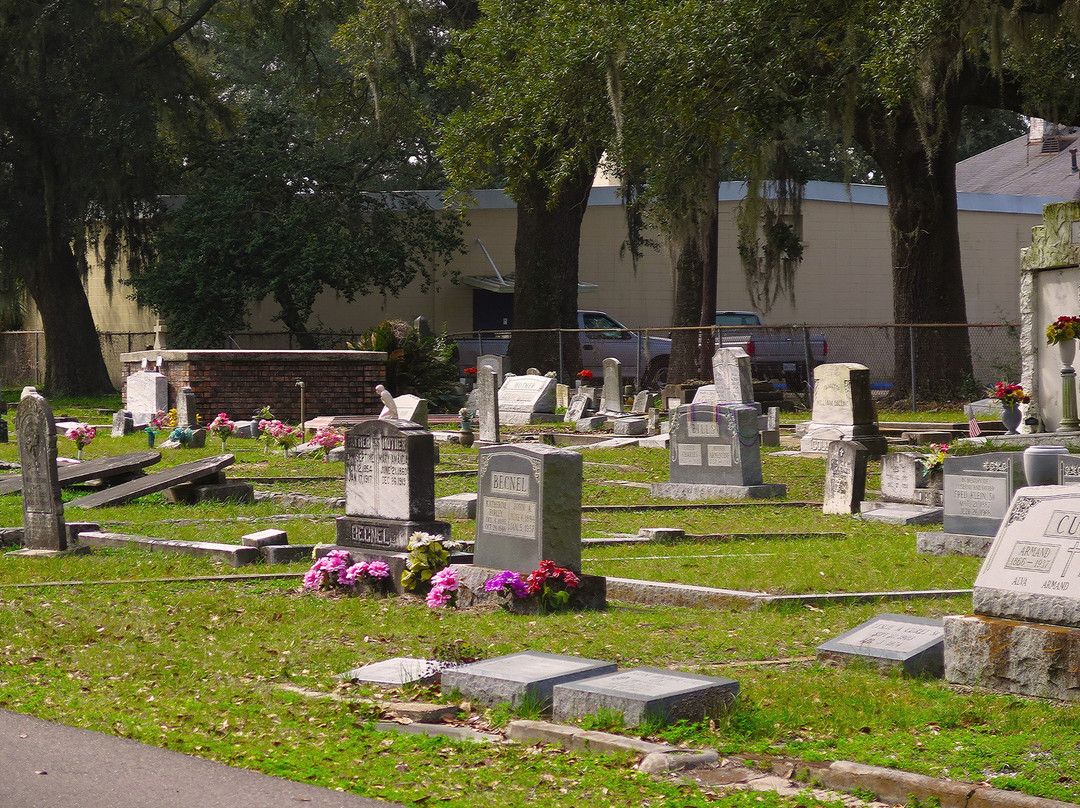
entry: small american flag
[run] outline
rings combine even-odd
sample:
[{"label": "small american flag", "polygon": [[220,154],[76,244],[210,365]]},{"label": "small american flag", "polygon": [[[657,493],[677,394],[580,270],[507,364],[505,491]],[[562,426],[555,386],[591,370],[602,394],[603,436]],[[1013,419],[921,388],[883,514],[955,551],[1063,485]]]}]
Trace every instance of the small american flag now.
[{"label": "small american flag", "polygon": [[969,437],[979,437],[982,433],[974,415],[972,415],[969,420]]}]

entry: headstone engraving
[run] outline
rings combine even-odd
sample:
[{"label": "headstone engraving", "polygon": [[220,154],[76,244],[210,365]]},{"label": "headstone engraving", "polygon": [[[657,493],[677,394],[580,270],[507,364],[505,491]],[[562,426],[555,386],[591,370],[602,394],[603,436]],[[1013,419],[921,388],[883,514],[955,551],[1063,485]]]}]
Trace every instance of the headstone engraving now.
[{"label": "headstone engraving", "polygon": [[750,403],[754,401],[754,395],[749,355],[741,348],[729,348],[721,347],[715,352],[712,362],[715,391],[720,403]]},{"label": "headstone engraving", "polygon": [[813,370],[815,379],[812,420],[802,430],[800,447],[803,452],[826,454],[830,440],[854,440],[866,446],[872,459],[880,458],[887,450],[886,440],[880,434],[870,388],[869,369],[862,365],[851,363],[821,364]]},{"label": "headstone engraving", "polygon": [[1000,452],[960,457],[947,457],[944,462],[944,531],[952,533],[987,536],[995,535],[1008,508],[1014,492],[1025,484],[1022,455],[1018,452]]},{"label": "headstone engraving", "polygon": [[551,705],[554,686],[616,671],[615,663],[586,658],[558,655],[534,651],[525,651],[465,665],[444,671],[441,684],[445,693],[456,690],[471,701],[489,705],[509,703],[518,707],[527,700],[542,706]]},{"label": "headstone engraving", "polygon": [[580,571],[581,555],[581,514],[582,458],[579,453],[542,445],[482,446],[479,455],[478,494],[474,563],[478,566],[525,572],[535,570],[543,559],[575,571]]},{"label": "headstone engraving", "polygon": [[346,454],[345,515],[337,519],[337,544],[350,547],[367,547],[380,550],[406,551],[411,533],[421,531],[450,537],[449,523],[434,521],[434,480],[435,448],[433,434],[410,421],[381,418],[364,422],[350,429],[346,436]]},{"label": "headstone engraving", "polygon": [[500,419],[503,424],[522,424],[558,420],[554,414],[555,408],[555,379],[543,376],[526,376],[508,376],[498,391]]},{"label": "headstone engraving", "polygon": [[621,391],[621,362],[617,359],[609,357],[603,360],[603,392],[602,411],[612,413],[620,413],[624,411],[623,399]]},{"label": "headstone engraving", "polygon": [[817,647],[820,656],[828,659],[845,660],[856,658],[867,659],[884,668],[900,666],[911,676],[924,675],[941,676],[943,671],[944,639],[944,628],[941,620],[900,614],[881,614],[830,640]]},{"label": "headstone engraving", "polygon": [[500,443],[500,420],[499,399],[496,386],[496,373],[488,366],[478,366],[478,408],[480,433],[479,438],[482,443],[495,444]]},{"label": "headstone engraving", "polygon": [[68,549],[63,506],[57,474],[57,457],[56,434],[52,411],[46,400],[35,392],[22,396],[16,415],[16,429],[23,484],[22,502],[24,521],[23,546],[29,550],[62,551]]},{"label": "headstone engraving", "polygon": [[865,488],[868,452],[861,443],[849,441],[834,441],[830,445],[826,463],[824,498],[822,513],[827,514],[851,514],[859,511],[861,503],[865,496]]}]

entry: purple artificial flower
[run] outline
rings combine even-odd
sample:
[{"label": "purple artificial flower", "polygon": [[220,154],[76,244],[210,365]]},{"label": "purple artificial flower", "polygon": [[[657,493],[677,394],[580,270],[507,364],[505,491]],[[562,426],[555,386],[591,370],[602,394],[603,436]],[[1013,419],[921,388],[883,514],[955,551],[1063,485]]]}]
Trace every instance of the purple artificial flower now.
[{"label": "purple artificial flower", "polygon": [[503,571],[487,581],[485,584],[485,590],[491,592],[497,592],[502,591],[508,588],[515,598],[525,598],[528,594],[528,588],[517,572],[509,571]]}]

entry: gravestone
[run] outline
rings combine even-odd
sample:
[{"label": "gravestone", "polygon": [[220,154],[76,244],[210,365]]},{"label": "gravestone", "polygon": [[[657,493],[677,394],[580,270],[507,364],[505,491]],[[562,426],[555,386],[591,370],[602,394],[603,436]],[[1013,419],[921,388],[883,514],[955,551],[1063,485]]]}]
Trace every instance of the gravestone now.
[{"label": "gravestone", "polygon": [[660,412],[658,408],[653,407],[648,410],[646,417],[646,434],[649,436],[657,436],[660,432]]},{"label": "gravestone", "polygon": [[526,703],[541,708],[551,705],[554,688],[558,685],[612,672],[618,667],[614,663],[592,659],[531,651],[524,651],[460,666],[443,672],[441,684],[444,693],[456,691],[470,701],[487,705],[506,703],[518,707]]},{"label": "gravestone", "polygon": [[730,348],[720,347],[714,354],[712,363],[715,393],[720,403],[751,403],[755,400],[751,374],[750,359],[746,351],[740,348]]},{"label": "gravestone", "polygon": [[529,367],[526,371],[525,375],[532,376],[538,376],[542,375],[540,370],[535,367]]},{"label": "gravestone", "polygon": [[844,662],[854,659],[866,660],[883,669],[901,668],[911,676],[927,675],[940,678],[944,667],[944,628],[941,620],[902,614],[881,614],[818,646],[817,650],[820,657]]},{"label": "gravestone", "polygon": [[122,437],[135,431],[134,420],[133,413],[127,410],[120,410],[114,414],[112,423],[111,436],[115,438]]},{"label": "gravestone", "polygon": [[428,428],[428,414],[429,406],[427,400],[411,394],[406,394],[394,398],[399,419],[413,422],[424,428]]},{"label": "gravestone", "polygon": [[1019,694],[1075,701],[1080,697],[1080,604],[1080,489],[1070,486],[1037,486],[1018,489],[973,586],[973,614],[945,618],[945,678],[951,682]]},{"label": "gravestone", "polygon": [[1058,479],[1057,481],[1059,485],[1080,485],[1080,455],[1061,455],[1058,460]]},{"label": "gravestone", "polygon": [[604,710],[621,714],[625,725],[635,726],[647,721],[656,721],[666,724],[681,720],[695,722],[721,715],[732,706],[739,692],[739,684],[735,680],[643,666],[556,685],[553,690],[553,721],[566,722]]},{"label": "gravestone", "polygon": [[181,388],[177,397],[177,426],[184,428],[190,427],[194,428],[197,424],[195,397],[193,389],[187,385]]},{"label": "gravestone", "polygon": [[504,381],[504,357],[500,355],[487,354],[478,356],[476,365],[479,377],[480,369],[486,367],[491,369],[495,376],[496,388],[501,387]]},{"label": "gravestone", "polygon": [[[717,392],[715,383],[700,386],[696,389],[690,403],[704,405],[714,405],[722,403]],[[669,402],[669,410],[674,411],[675,408]]]},{"label": "gravestone", "polygon": [[124,503],[145,495],[162,491],[187,483],[220,483],[223,476],[220,471],[236,462],[233,454],[226,454],[206,458],[175,466],[168,469],[135,479],[69,502],[68,507],[92,508]]},{"label": "gravestone", "polygon": [[646,390],[638,392],[634,397],[632,406],[631,413],[635,415],[646,415],[651,407],[655,406],[657,399],[656,394]]},{"label": "gravestone", "polygon": [[337,545],[400,552],[407,550],[409,539],[415,531],[450,537],[450,523],[434,520],[434,482],[435,448],[433,434],[410,421],[380,418],[364,422],[350,429],[346,436],[345,485],[345,516],[337,518]]},{"label": "gravestone", "polygon": [[498,392],[498,402],[501,424],[526,424],[559,421],[559,417],[555,415],[555,380],[548,377],[536,375],[510,376],[506,378]]},{"label": "gravestone", "polygon": [[479,439],[482,443],[495,444],[500,443],[500,415],[499,398],[496,386],[496,373],[488,366],[478,367],[478,395]]},{"label": "gravestone", "polygon": [[22,502],[24,523],[23,534],[23,545],[26,550],[61,552],[68,548],[64,516],[64,510],[57,474],[57,457],[56,434],[52,411],[47,401],[35,392],[23,395],[18,406],[16,417],[16,430],[23,484]]},{"label": "gravestone", "polygon": [[613,423],[613,431],[616,436],[642,436],[646,434],[647,428],[647,422],[645,416],[623,416],[615,419]]},{"label": "gravestone", "polygon": [[590,397],[579,392],[572,398],[568,407],[565,421],[573,423],[584,417],[589,405]]},{"label": "gravestone", "polygon": [[801,437],[800,448],[803,453],[826,454],[832,440],[848,440],[860,442],[867,448],[871,459],[877,459],[887,452],[887,443],[879,431],[870,388],[869,369],[864,366],[852,363],[821,364],[813,370],[815,379],[812,420],[797,427],[797,434]]},{"label": "gravestone", "polygon": [[780,411],[778,407],[769,407],[766,413],[759,417],[759,427],[761,431],[761,440],[763,446],[780,446],[780,425],[779,413]]},{"label": "gravestone", "polygon": [[764,484],[762,477],[759,434],[757,420],[759,413],[757,405],[724,405],[708,406],[691,404],[678,407],[670,431],[669,458],[669,482],[651,484],[652,496],[680,499],[731,497],[739,498],[782,497],[786,495],[786,486],[779,484]]},{"label": "gravestone", "polygon": [[[881,458],[881,469],[880,488],[882,500],[887,502],[908,503],[938,507],[943,506],[943,493],[940,483],[941,477],[937,476],[932,478],[925,473],[925,465],[919,454],[911,452],[891,452]],[[932,480],[937,482],[932,486]]]},{"label": "gravestone", "polygon": [[582,456],[578,453],[544,445],[482,446],[479,452],[478,493],[474,562],[477,566],[528,573],[538,568],[540,561],[551,560],[557,565],[579,572],[581,567],[581,518]]},{"label": "gravestone", "polygon": [[439,678],[440,673],[454,664],[442,661],[408,657],[394,657],[337,674],[332,678],[387,687],[399,687],[410,684],[431,684]]},{"label": "gravestone", "polygon": [[620,414],[624,411],[623,399],[621,389],[621,362],[617,359],[608,357],[603,360],[603,400],[600,408],[601,412]]},{"label": "gravestone", "polygon": [[1004,518],[1015,491],[1025,484],[1022,452],[997,452],[959,457],[946,457],[944,464],[943,489],[943,531],[917,533],[917,551],[922,554],[935,555],[959,554],[980,557],[985,556]]},{"label": "gravestone", "polygon": [[565,411],[568,407],[570,398],[569,393],[570,387],[565,384],[557,383],[555,388],[556,392],[556,408],[561,409]]},{"label": "gravestone", "polygon": [[167,377],[160,373],[153,371],[140,370],[128,375],[125,384],[125,409],[132,413],[135,421],[146,421],[159,411],[168,411],[168,390]]},{"label": "gravestone", "polygon": [[865,496],[865,488],[868,452],[861,443],[849,441],[835,441],[830,444],[826,462],[824,497],[822,512],[826,514],[851,514],[859,511],[861,503]]}]

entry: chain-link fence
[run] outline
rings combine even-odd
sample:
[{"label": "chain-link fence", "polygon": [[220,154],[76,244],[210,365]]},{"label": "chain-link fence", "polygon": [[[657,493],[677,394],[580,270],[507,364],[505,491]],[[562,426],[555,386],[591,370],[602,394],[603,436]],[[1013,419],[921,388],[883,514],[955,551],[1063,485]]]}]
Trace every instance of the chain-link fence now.
[{"label": "chain-link fence", "polygon": [[[878,388],[897,387],[914,403],[939,401],[943,397],[934,373],[942,362],[941,354],[924,346],[962,344],[965,330],[971,353],[971,378],[956,379],[952,396],[967,400],[979,399],[988,385],[1000,380],[1019,381],[1020,372],[1019,327],[1017,323],[983,323],[963,325],[848,325],[730,326],[707,329],[682,329],[696,345],[708,331],[715,343],[747,348],[756,380],[771,380],[792,390],[802,390],[807,379],[806,368],[824,362],[851,362],[868,366],[872,383]],[[600,376],[604,358],[615,357],[622,363],[622,375],[655,385],[666,380],[672,328],[649,328],[640,330],[552,329],[456,333],[448,336],[457,343],[457,361],[460,368],[474,366],[479,354],[506,354],[510,338],[533,342],[529,356],[548,356],[541,371],[555,370],[562,381],[571,381],[583,367]],[[42,383],[45,370],[44,336],[40,331],[0,332],[0,383],[9,387]],[[120,386],[120,354],[151,349],[155,338],[153,332],[109,332],[99,334],[105,361],[115,384]],[[240,350],[297,349],[296,337],[284,332],[246,332],[232,335],[232,347]],[[358,337],[353,331],[317,334],[319,347],[339,350]],[[694,375],[704,375],[708,365]]]}]

